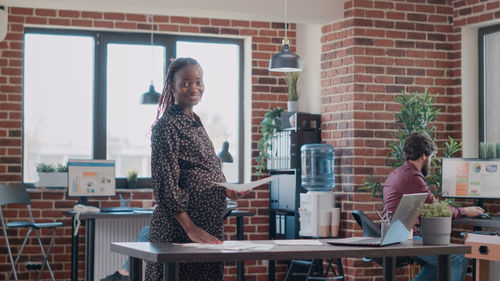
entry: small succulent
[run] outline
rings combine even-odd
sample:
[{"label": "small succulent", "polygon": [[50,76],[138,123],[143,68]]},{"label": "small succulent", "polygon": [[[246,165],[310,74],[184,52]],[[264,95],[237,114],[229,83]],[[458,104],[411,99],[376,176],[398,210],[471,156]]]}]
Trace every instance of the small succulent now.
[{"label": "small succulent", "polygon": [[452,213],[448,206],[448,203],[447,203],[443,201],[439,201],[432,203],[428,204],[424,204],[422,210],[421,215],[424,217],[451,217]]}]

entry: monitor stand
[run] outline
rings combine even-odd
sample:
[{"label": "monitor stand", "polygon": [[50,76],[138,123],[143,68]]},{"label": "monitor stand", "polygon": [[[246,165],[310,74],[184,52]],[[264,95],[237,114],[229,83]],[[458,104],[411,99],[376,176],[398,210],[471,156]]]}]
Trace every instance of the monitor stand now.
[{"label": "monitor stand", "polygon": [[88,197],[80,197],[78,203],[78,204],[87,205],[88,203]]}]

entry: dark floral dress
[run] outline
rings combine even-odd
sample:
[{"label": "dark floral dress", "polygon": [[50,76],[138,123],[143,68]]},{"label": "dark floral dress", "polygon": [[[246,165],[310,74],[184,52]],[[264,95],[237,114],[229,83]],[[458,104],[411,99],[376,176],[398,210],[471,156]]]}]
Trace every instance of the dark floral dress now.
[{"label": "dark floral dress", "polygon": [[[225,178],[222,172],[220,162],[217,157],[213,146],[198,116],[193,120],[179,107],[173,103],[152,129],[152,175],[153,191],[158,205],[153,214],[151,222],[150,242],[191,242],[181,226],[172,215],[186,212],[195,225],[221,240],[223,239],[223,221],[222,214],[226,205],[225,188],[214,184],[216,182],[225,182]],[[180,263],[179,268],[179,274],[180,280],[223,280],[223,263]],[[148,263],[146,269],[146,280],[162,280],[163,270],[160,264]]]}]

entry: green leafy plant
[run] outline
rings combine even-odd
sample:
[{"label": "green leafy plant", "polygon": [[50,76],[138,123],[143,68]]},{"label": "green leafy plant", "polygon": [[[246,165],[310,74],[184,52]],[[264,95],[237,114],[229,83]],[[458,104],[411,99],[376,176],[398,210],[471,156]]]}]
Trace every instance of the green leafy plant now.
[{"label": "green leafy plant", "polygon": [[[436,127],[430,124],[436,120],[441,110],[433,105],[438,95],[434,96],[430,96],[427,89],[422,93],[416,93],[409,94],[403,90],[402,95],[396,97],[395,101],[401,105],[400,111],[394,114],[396,121],[399,127],[395,135],[397,139],[389,144],[390,149],[389,156],[394,159],[392,166],[395,168],[404,164],[405,160],[403,150],[404,140],[411,134],[415,132],[426,131],[435,142],[435,133]],[[441,159],[434,157],[431,164],[432,170],[426,178],[427,185],[434,188],[432,190],[435,196],[439,196],[441,191]],[[369,190],[374,198],[383,198],[383,185],[374,178],[374,176],[369,176],[359,190]],[[451,137],[448,137],[448,141],[444,143],[442,148],[444,157],[449,159],[461,150],[462,143],[455,142]]]},{"label": "green leafy plant", "polygon": [[127,171],[127,180],[128,182],[132,182],[137,181],[138,173],[139,172],[134,169]]},{"label": "green leafy plant", "polygon": [[257,165],[254,167],[257,171],[257,175],[261,175],[266,168],[267,159],[269,159],[269,152],[271,143],[271,139],[274,133],[279,129],[280,125],[280,119],[281,113],[284,109],[282,107],[278,107],[278,108],[270,110],[264,115],[264,119],[261,123],[261,130],[262,136],[258,143],[259,153],[256,159]]},{"label": "green leafy plant", "polygon": [[59,164],[47,163],[39,163],[36,167],[36,171],[40,173],[41,172],[45,173],[60,172],[67,172],[68,170],[67,162],[66,164],[62,164],[58,163]]},{"label": "green leafy plant", "polygon": [[287,85],[288,89],[288,101],[298,101],[300,95],[297,89],[297,85],[300,73],[301,72],[285,72],[285,81]]},{"label": "green leafy plant", "polygon": [[453,216],[451,211],[448,207],[448,203],[441,201],[437,201],[432,203],[427,203],[423,205],[421,215],[424,217],[449,217]]}]

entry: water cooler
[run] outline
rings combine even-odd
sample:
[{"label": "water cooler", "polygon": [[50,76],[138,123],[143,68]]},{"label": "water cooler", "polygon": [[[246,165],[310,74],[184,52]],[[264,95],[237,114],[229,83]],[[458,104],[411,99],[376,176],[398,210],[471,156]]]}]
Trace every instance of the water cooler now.
[{"label": "water cooler", "polygon": [[302,165],[301,181],[302,187],[309,191],[300,195],[299,219],[300,225],[299,236],[317,237],[320,236],[320,214],[323,212],[330,212],[335,205],[335,201],[333,192],[329,192],[335,183],[334,174],[334,148],[328,144],[306,144],[301,147],[301,157]]}]

